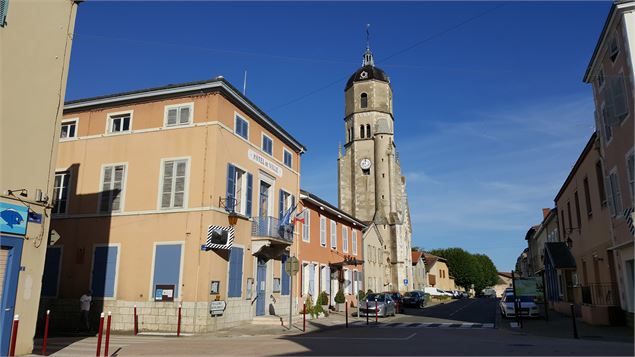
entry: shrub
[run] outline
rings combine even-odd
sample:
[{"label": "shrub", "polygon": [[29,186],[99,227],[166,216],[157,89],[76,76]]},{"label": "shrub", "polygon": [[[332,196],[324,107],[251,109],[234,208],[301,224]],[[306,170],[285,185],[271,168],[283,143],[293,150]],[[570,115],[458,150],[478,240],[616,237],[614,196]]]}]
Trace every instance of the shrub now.
[{"label": "shrub", "polygon": [[306,307],[306,313],[309,314],[314,317],[316,316],[315,307],[314,307],[311,295],[308,295],[308,297],[305,301]]},{"label": "shrub", "polygon": [[324,291],[323,291],[319,294],[318,299],[319,303],[317,303],[315,304],[322,305],[329,305],[329,298],[328,294]]},{"label": "shrub", "polygon": [[358,295],[358,299],[359,301],[363,301],[365,299],[366,295],[366,294],[363,290],[359,290]]},{"label": "shrub", "polygon": [[339,290],[335,296],[334,300],[335,300],[336,303],[340,304],[345,302],[346,301],[345,296],[343,290]]},{"label": "shrub", "polygon": [[373,294],[374,292],[370,289],[368,289],[366,293],[366,295]]}]

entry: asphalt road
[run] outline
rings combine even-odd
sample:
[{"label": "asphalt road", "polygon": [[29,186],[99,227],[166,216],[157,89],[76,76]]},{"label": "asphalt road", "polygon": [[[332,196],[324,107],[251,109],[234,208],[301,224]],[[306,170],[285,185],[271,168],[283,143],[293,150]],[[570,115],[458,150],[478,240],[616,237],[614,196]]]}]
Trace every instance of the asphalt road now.
[{"label": "asphalt road", "polygon": [[498,300],[490,298],[477,298],[473,299],[464,299],[452,300],[448,302],[427,307],[423,309],[411,308],[406,308],[405,314],[399,314],[391,321],[398,322],[459,322],[480,323],[484,324],[489,323],[495,323],[498,304]]}]

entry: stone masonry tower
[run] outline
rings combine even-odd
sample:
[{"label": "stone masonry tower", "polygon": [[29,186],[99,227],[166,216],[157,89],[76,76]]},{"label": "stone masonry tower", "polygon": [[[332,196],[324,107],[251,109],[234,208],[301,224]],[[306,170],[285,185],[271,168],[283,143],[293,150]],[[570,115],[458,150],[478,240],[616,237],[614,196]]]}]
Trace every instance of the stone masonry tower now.
[{"label": "stone masonry tower", "polygon": [[380,231],[385,243],[385,265],[389,268],[382,279],[390,285],[385,289],[405,290],[411,287],[412,270],[410,249],[411,243],[411,231],[405,184],[405,179],[401,174],[400,164],[394,140],[394,120],[392,104],[392,90],[389,78],[384,71],[374,65],[374,59],[368,46],[363,56],[362,66],[349,79],[345,88],[345,139],[344,152],[340,149],[338,161],[339,181],[339,208],[369,224],[374,223]]}]

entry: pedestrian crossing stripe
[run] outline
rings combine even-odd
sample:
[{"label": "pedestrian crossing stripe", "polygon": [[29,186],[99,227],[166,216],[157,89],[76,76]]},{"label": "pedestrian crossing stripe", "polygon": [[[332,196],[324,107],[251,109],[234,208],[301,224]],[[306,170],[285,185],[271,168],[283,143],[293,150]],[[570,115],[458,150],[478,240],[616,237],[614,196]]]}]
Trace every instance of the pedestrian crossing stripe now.
[{"label": "pedestrian crossing stripe", "polygon": [[459,329],[493,328],[494,328],[494,323],[418,323],[400,322],[386,323],[388,324],[381,323],[377,324],[371,321],[367,326],[365,321],[353,321],[350,325],[361,327],[365,327],[365,326],[377,328],[436,328]]}]

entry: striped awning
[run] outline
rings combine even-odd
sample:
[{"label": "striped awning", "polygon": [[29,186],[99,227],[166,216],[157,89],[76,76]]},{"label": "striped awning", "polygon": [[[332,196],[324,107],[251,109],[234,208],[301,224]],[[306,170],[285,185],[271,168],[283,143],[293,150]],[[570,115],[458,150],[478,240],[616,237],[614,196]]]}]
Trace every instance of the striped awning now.
[{"label": "striped awning", "polygon": [[232,247],[234,239],[234,226],[225,227],[221,226],[211,225],[208,228],[208,233],[206,242],[205,247],[207,250],[216,249],[223,249],[228,250]]}]

